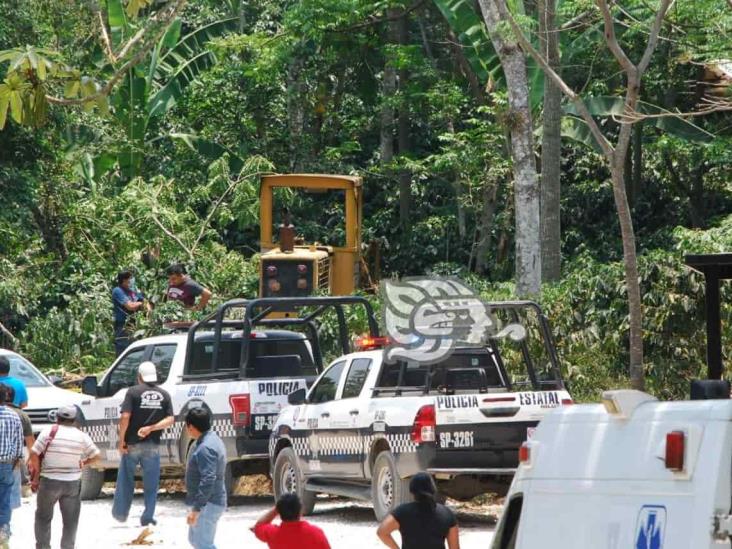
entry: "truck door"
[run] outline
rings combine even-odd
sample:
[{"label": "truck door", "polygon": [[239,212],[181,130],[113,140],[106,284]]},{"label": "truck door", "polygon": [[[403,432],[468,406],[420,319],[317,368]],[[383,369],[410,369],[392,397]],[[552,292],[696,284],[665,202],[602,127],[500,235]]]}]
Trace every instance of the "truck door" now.
[{"label": "truck door", "polygon": [[[148,360],[154,363],[156,366],[159,384],[166,389],[175,389],[166,384],[178,346],[176,343],[165,343],[152,346]],[[162,432],[160,448],[161,464],[169,463],[174,464],[179,462],[178,449],[179,436],[174,428],[169,428]],[[174,390],[168,390],[172,398],[174,394]],[[174,408],[174,413],[178,413],[175,409],[175,402],[173,402]]]},{"label": "truck door", "polygon": [[306,419],[306,442],[307,452],[303,469],[309,474],[326,474],[332,454],[335,450],[334,442],[330,435],[331,421],[332,417],[331,406],[336,397],[342,374],[346,365],[346,361],[342,360],[329,367],[311,389],[303,412]]},{"label": "truck door", "polygon": [[362,409],[360,395],[363,387],[372,365],[372,360],[368,358],[353,358],[341,375],[342,381],[335,400],[329,404],[328,409],[331,415],[328,436],[330,443],[331,451],[324,461],[323,467],[331,477],[348,477],[363,478],[364,445],[361,433],[363,429],[362,414],[366,419],[366,410]]},{"label": "truck door", "polygon": [[120,414],[120,408],[128,387],[133,386],[136,382],[139,365],[149,356],[150,347],[144,346],[127,350],[106,375],[100,384],[98,391],[98,397],[87,405],[82,405],[82,410],[86,419],[85,430],[100,449],[105,463],[115,465],[119,463],[120,459],[117,447],[118,443],[118,426]]}]

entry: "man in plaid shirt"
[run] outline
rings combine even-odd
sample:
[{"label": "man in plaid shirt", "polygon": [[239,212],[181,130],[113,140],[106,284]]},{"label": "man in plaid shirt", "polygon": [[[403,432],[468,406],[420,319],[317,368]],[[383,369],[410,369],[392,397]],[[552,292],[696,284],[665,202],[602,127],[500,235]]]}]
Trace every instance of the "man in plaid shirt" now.
[{"label": "man in plaid shirt", "polygon": [[22,458],[23,454],[23,433],[21,420],[16,413],[5,405],[6,397],[6,389],[3,384],[0,388],[0,443],[0,549],[8,549],[8,542],[10,535],[10,522],[12,510],[11,503],[11,498],[14,482],[14,470]]}]

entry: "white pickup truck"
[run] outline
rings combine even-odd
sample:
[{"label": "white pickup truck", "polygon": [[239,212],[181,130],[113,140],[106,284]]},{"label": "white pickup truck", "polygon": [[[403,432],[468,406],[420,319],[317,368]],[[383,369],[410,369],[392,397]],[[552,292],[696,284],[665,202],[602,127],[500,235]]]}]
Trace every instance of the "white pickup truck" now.
[{"label": "white pickup truck", "polygon": [[542,420],[532,438],[521,449],[521,463],[506,500],[506,505],[493,540],[492,549],[585,549],[589,548],[626,549],[730,549],[732,533],[732,408],[728,383],[716,381],[723,388],[716,390],[718,400],[697,400],[682,402],[660,402],[645,393],[627,390],[605,392],[602,404],[580,405],[555,410]]},{"label": "white pickup truck", "polygon": [[[133,343],[98,380],[93,375],[84,380],[83,391],[88,397],[80,403],[80,424],[102,451],[102,458],[95,469],[85,469],[82,481],[82,498],[92,499],[98,496],[105,479],[113,480],[120,461],[117,445],[120,408],[128,388],[136,383],[137,369],[142,361],[152,361],[157,366],[160,385],[172,396],[175,424],[161,436],[161,462],[164,477],[182,476],[191,442],[184,428],[185,415],[190,408],[204,406],[212,412],[214,430],[222,437],[227,451],[227,488],[230,492],[237,477],[246,474],[268,472],[268,441],[271,427],[291,392],[308,387],[323,368],[315,318],[324,311],[349,305],[365,305],[373,319],[369,304],[361,298],[291,298],[278,299],[233,300],[223,304],[215,313],[181,333],[175,333],[144,339]],[[293,310],[302,306],[317,311],[297,318],[271,312],[276,309]],[[343,352],[349,352],[348,339],[342,333]]]},{"label": "white pickup truck", "polygon": [[[529,302],[489,303],[494,314],[501,310],[510,312],[516,321],[520,312],[532,312],[539,319],[540,339],[525,339],[513,348],[508,340],[491,340],[487,346],[458,348],[446,360],[430,365],[406,361],[385,362],[382,350],[369,350],[348,354],[334,361],[307,392],[302,388],[289,396],[290,407],[282,411],[272,431],[269,449],[275,496],[294,491],[301,497],[306,514],[312,511],[317,493],[333,494],[371,501],[378,520],[408,498],[408,479],[420,470],[430,472],[443,495],[465,500],[485,492],[505,492],[518,463],[519,448],[529,438],[538,422],[552,409],[573,403],[562,380],[548,324],[537,305]],[[377,338],[365,338],[366,348],[385,343]],[[544,352],[547,362],[538,363],[536,357]]]}]

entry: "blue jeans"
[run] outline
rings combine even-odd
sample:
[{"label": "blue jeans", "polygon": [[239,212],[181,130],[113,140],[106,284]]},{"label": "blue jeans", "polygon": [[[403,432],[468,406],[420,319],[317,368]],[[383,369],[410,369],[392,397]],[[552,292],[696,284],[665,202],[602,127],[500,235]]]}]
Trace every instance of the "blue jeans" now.
[{"label": "blue jeans", "polygon": [[214,542],[216,531],[218,521],[225,510],[224,506],[208,503],[201,510],[195,525],[189,527],[189,534],[188,538],[190,543],[194,549],[216,549]]},{"label": "blue jeans", "polygon": [[141,524],[144,526],[153,523],[160,478],[160,462],[159,445],[152,442],[145,442],[133,445],[128,445],[128,452],[122,455],[118,473],[113,503],[112,514],[115,519],[121,522],[126,521],[131,507],[135,485],[135,474],[138,464],[142,467],[142,472],[144,499],[145,508],[141,518]]},{"label": "blue jeans", "polygon": [[14,510],[21,506],[21,467],[19,466],[14,470],[13,475],[13,479],[14,481],[11,493],[11,508]]},{"label": "blue jeans", "polygon": [[12,495],[14,480],[14,471],[13,464],[9,463],[0,463],[0,540],[4,533],[8,538],[10,534],[10,523],[12,512]]}]

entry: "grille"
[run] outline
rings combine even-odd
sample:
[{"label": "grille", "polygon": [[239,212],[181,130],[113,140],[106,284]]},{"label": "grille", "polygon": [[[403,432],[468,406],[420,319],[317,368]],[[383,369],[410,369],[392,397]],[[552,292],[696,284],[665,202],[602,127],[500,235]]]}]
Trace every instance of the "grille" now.
[{"label": "grille", "polygon": [[[312,261],[298,260],[270,260],[262,263],[262,272],[264,273],[263,286],[263,291],[264,297],[289,297],[306,296],[312,294],[313,265]],[[277,276],[273,278],[281,284],[279,292],[272,292],[269,287],[269,281],[273,279],[266,275],[266,269],[270,266],[274,266],[278,269]],[[306,288],[297,288],[297,280],[304,277],[307,281]],[[297,265],[306,265],[307,271],[301,274],[297,271]]]},{"label": "grille", "polygon": [[31,420],[32,424],[41,423],[50,423],[55,422],[55,416],[53,422],[48,416],[50,412],[54,412],[54,416],[58,408],[50,408],[46,409],[37,408],[33,409],[26,409],[24,410]]},{"label": "grille", "polygon": [[318,262],[318,279],[317,284],[318,289],[325,290],[329,290],[329,281],[330,257],[322,257]]}]

